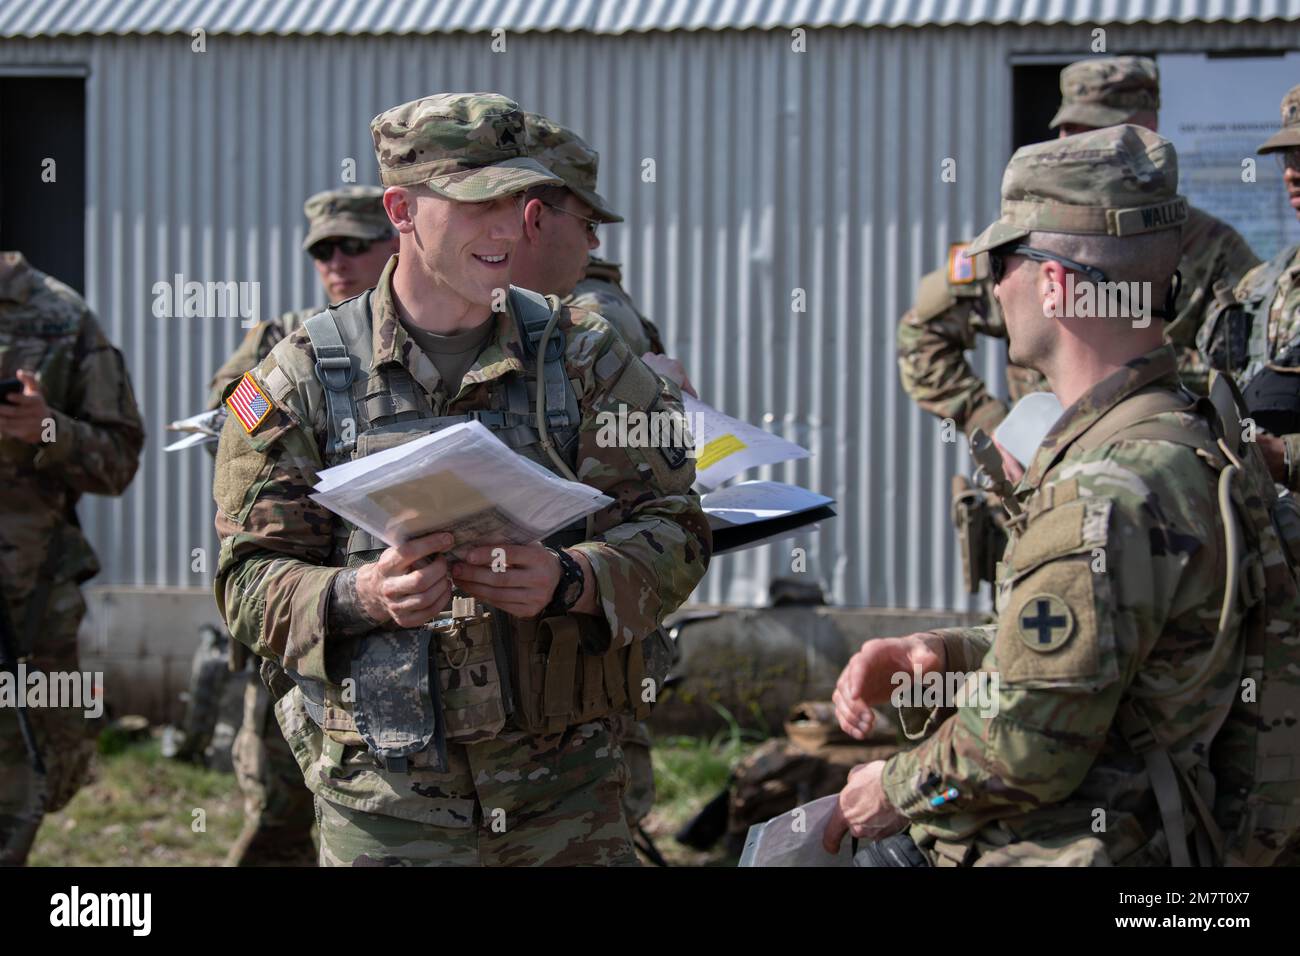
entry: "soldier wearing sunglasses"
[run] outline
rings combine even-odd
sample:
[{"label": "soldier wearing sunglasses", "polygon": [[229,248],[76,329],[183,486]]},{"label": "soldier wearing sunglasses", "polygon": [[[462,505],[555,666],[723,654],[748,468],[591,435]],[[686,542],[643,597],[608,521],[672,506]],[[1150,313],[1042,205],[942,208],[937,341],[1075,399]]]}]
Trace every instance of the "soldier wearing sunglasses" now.
[{"label": "soldier wearing sunglasses", "polygon": [[[965,352],[976,347],[978,335],[1007,339],[1002,311],[993,295],[994,263],[986,256],[969,257],[964,243],[951,246],[947,266],[921,278],[913,307],[902,317],[896,334],[901,387],[923,410],[951,422],[967,436],[979,427],[990,435],[1007,414],[1009,406],[1031,392],[1048,388],[1040,374],[1007,361],[1007,402],[997,396],[970,365]],[[1181,379],[1199,393],[1205,390],[1210,366],[1196,346],[1196,338],[1214,304],[1214,288],[1221,283],[1230,286],[1259,261],[1240,234],[1227,224],[1191,206],[1181,233],[1179,296],[1164,324],[1166,337],[1175,347]],[[1155,62],[1145,57],[1099,57],[1075,62],[1061,72],[1062,104],[1049,126],[1062,137],[1128,122],[1154,131],[1158,125],[1159,81]],[[982,580],[991,580],[1005,537],[999,525],[1001,508],[980,506],[981,493],[968,489],[957,495],[956,515],[968,590],[976,594]],[[1085,265],[1065,265],[1094,282],[1105,281],[1089,274]],[[1032,258],[1036,251],[1017,253]]]},{"label": "soldier wearing sunglasses", "polygon": [[[397,250],[397,239],[388,222],[382,203],[383,189],[372,186],[353,186],[314,194],[304,204],[304,213],[308,221],[308,232],[301,246],[311,257],[328,303],[336,303],[353,297],[375,286],[388,260]],[[260,323],[249,331],[236,350],[213,376],[208,391],[208,408],[218,408],[225,387],[261,362],[279,341],[292,333],[307,319],[321,310],[320,306],[283,313],[275,319]]]},{"label": "soldier wearing sunglasses", "polygon": [[[232,757],[245,802],[245,825],[226,858],[227,866],[315,864],[315,852],[310,835],[315,813],[311,794],[304,785],[299,767],[280,731],[266,686],[254,675],[246,687],[243,722],[235,741]],[[328,302],[347,300],[375,286],[390,257],[397,251],[397,241],[383,208],[381,187],[358,186],[316,193],[303,204],[309,227],[302,248],[310,254]],[[218,407],[224,388],[260,363],[279,342],[322,308],[318,306],[285,313],[252,329],[210,381],[208,408]],[[232,668],[241,672],[247,664],[248,649],[232,640]]]}]

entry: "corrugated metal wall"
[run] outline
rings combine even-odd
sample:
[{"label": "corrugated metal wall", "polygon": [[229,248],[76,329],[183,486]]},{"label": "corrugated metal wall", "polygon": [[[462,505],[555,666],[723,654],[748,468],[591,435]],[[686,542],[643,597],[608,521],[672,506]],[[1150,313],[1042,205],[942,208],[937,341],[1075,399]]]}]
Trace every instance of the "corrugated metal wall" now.
[{"label": "corrugated metal wall", "polygon": [[[837,603],[966,609],[947,513],[949,476],[964,466],[964,448],[941,442],[938,424],[912,406],[898,387],[893,338],[918,276],[938,263],[950,239],[969,237],[996,213],[999,173],[1010,149],[1010,55],[1019,52],[1087,55],[1091,36],[1085,27],[811,31],[805,53],[792,53],[788,32],[675,33],[602,37],[551,34],[510,36],[505,53],[492,53],[487,36],[356,38],[209,37],[207,53],[193,53],[187,36],[0,42],[0,68],[22,63],[88,65],[87,297],[127,356],[152,439],[138,479],[123,501],[87,499],[81,510],[106,567],[98,583],[193,587],[209,580],[214,552],[209,458],[200,452],[163,455],[164,423],[200,408],[207,376],[241,335],[237,320],[159,319],[151,315],[152,285],[177,273],[198,281],[261,281],[264,315],[317,302],[314,274],[301,251],[303,197],[338,182],[343,159],[355,158],[362,182],[377,177],[366,123],[379,110],[439,89],[497,89],[580,130],[602,151],[602,190],[629,221],[606,230],[602,254],[624,261],[628,286],[713,404],[810,447],[812,460],[771,470],[770,477],[806,485],[838,498],[841,517],[797,542]],[[1110,49],[1182,50],[1300,46],[1296,24],[1109,27]],[[718,558],[697,598],[745,603],[761,600],[769,577],[790,571],[789,545]],[[1001,350],[984,348],[978,366],[996,379]],[[957,183],[940,182],[940,163],[957,159]],[[191,571],[193,548],[207,548],[208,572]],[[656,182],[642,181],[643,160],[655,160]],[[807,312],[791,311],[796,288],[806,293]]]},{"label": "corrugated metal wall", "polygon": [[260,0],[233,4],[225,0],[155,0],[133,3],[98,3],[94,0],[0,0],[0,33],[7,35],[50,36],[109,34],[186,33],[196,27],[228,34],[372,34],[485,32],[501,27],[512,32],[561,30],[605,34],[641,31],[752,29],[775,29],[793,27],[894,26],[1112,22],[1254,20],[1297,16],[1297,0],[691,0],[687,2],[644,0],[479,0],[473,3],[442,0],[322,0],[310,3]]}]

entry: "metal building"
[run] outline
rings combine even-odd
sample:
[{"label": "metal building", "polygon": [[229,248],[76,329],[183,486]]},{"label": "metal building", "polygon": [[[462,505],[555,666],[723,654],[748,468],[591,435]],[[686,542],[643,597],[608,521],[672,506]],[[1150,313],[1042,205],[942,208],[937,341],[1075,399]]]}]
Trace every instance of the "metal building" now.
[{"label": "metal building", "polygon": [[[1099,35],[1107,52],[1277,54],[1300,49],[1300,0],[812,0],[760,3],[568,2],[392,3],[367,0],[225,4],[196,0],[106,4],[82,0],[0,0],[0,101],[7,145],[60,132],[85,147],[58,152],[60,176],[84,179],[84,229],[75,215],[14,223],[12,196],[40,194],[36,170],[5,167],[6,236],[31,235],[84,257],[84,293],[127,358],[151,437],[138,479],[123,500],[86,499],[80,509],[106,568],[95,584],[107,594],[161,592],[168,608],[211,606],[208,594],[215,556],[209,458],[200,452],[163,455],[165,423],[199,410],[208,376],[242,335],[239,317],[159,318],[153,310],[158,282],[258,282],[262,316],[318,302],[316,279],[301,249],[303,197],[336,184],[351,160],[359,182],[378,181],[366,124],[381,109],[436,90],[494,89],[580,130],[602,153],[602,189],[628,221],[604,232],[601,254],[623,262],[628,286],[712,404],[809,447],[812,459],[758,473],[816,489],[837,498],[840,516],[812,536],[718,559],[695,597],[712,602],[761,603],[769,578],[790,571],[791,546],[807,548],[807,572],[821,579],[836,604],[965,610],[981,604],[963,593],[948,514],[949,476],[964,469],[965,446],[942,441],[938,423],[915,408],[898,388],[893,334],[920,275],[940,264],[950,240],[970,237],[996,214],[1000,171],[1013,146],[1016,103],[1036,92],[1050,98],[1058,65],[1096,52]],[[29,108],[57,82],[73,84],[72,116],[53,119]],[[1003,350],[982,346],[977,366],[996,382]],[[1264,115],[1275,117],[1279,90],[1261,91]],[[955,160],[957,183],[940,179],[944,160]]]}]

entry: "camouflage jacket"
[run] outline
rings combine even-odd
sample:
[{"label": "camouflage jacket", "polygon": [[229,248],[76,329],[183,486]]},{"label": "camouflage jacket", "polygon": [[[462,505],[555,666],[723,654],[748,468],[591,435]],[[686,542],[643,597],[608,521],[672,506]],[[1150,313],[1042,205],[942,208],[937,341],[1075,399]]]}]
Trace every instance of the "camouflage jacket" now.
[{"label": "camouflage jacket", "polygon": [[1260,262],[1243,237],[1233,227],[1190,205],[1187,220],[1183,225],[1181,238],[1182,256],[1178,267],[1182,282],[1177,316],[1166,328],[1166,338],[1178,348],[1179,372],[1184,383],[1199,394],[1206,393],[1210,367],[1197,348],[1197,336],[1215,304],[1214,285],[1219,282],[1231,285]]},{"label": "camouflage jacket", "polygon": [[655,324],[638,311],[632,299],[621,285],[621,272],[618,264],[592,256],[584,278],[565,301],[568,305],[594,312],[602,317],[619,332],[638,358],[648,352],[664,354],[662,338]]},{"label": "camouflage jacket", "polygon": [[145,433],[122,354],[108,342],[86,303],[69,287],[30,266],[19,252],[0,253],[0,378],[12,378],[18,369],[35,370],[53,419],[53,441],[33,446],[12,438],[0,438],[0,481],[6,489],[0,500],[0,569],[6,593],[15,600],[34,586],[51,544],[58,538],[61,552],[54,571],[55,581],[82,581],[100,570],[97,560],[75,520],[75,505],[81,493],[119,495],[128,487],[136,471]]},{"label": "camouflage jacket", "polygon": [[[1007,413],[1007,405],[994,396],[968,363],[964,352],[974,348],[976,333],[1006,339],[1006,331],[982,257],[977,257],[976,275],[964,283],[953,280],[952,267],[926,275],[919,284],[916,303],[900,322],[897,339],[900,380],[905,393],[923,409],[940,418],[951,418],[966,435],[976,426],[990,433]],[[1213,286],[1220,280],[1231,284],[1259,261],[1245,241],[1231,226],[1191,206],[1182,233],[1182,257],[1178,267],[1182,280],[1177,317],[1166,328],[1166,338],[1178,348],[1180,374],[1185,384],[1202,395],[1206,391],[1209,367],[1196,349],[1196,337],[1214,302]],[[1008,393],[1012,404],[1031,391],[1046,389],[1046,382],[1037,372],[1007,363]]]},{"label": "camouflage jacket", "polygon": [[[218,605],[233,636],[256,652],[305,677],[330,682],[324,660],[331,643],[327,628],[327,602],[338,567],[333,565],[338,517],[307,497],[323,464],[328,425],[323,391],[314,374],[315,355],[304,329],[283,340],[251,375],[274,404],[250,435],[232,414],[226,422],[218,452],[214,493],[221,544],[215,587]],[[654,382],[660,408],[682,411],[676,391],[653,376],[602,318],[566,308],[557,327],[565,333],[567,373],[576,390],[581,417],[576,472],[578,479],[610,496],[615,502],[594,516],[595,537],[576,546],[590,561],[598,587],[598,602],[617,648],[649,634],[688,597],[704,573],[711,554],[711,534],[692,485],[695,471],[692,459],[671,469],[661,449],[598,445],[598,413],[617,410],[616,394],[631,381]],[[391,362],[403,365],[428,396],[436,415],[454,415],[485,407],[491,382],[524,369],[522,345],[512,316],[500,314],[496,332],[449,401],[443,394],[435,366],[401,326],[390,289],[395,255],[371,295],[374,358],[370,373]]]},{"label": "camouflage jacket", "polygon": [[[1269,263],[1262,263],[1248,271],[1234,287],[1232,303],[1224,302],[1212,312],[1212,322],[1222,310],[1240,302],[1248,302],[1260,295],[1260,302],[1267,315],[1267,336],[1266,345],[1267,359],[1271,361],[1300,340],[1300,244],[1291,249],[1291,264],[1283,271],[1271,289],[1267,288]],[[1300,491],[1300,434],[1281,436],[1287,448],[1287,459],[1290,465],[1285,485],[1293,491]],[[1234,373],[1244,385],[1252,370],[1225,369]],[[1264,364],[1261,356],[1260,367]]]},{"label": "camouflage jacket", "polygon": [[267,357],[278,342],[292,334],[309,318],[322,311],[322,307],[287,312],[270,321],[261,322],[249,330],[236,349],[214,375],[210,381],[206,408],[211,409],[217,408],[221,403],[223,393],[228,386]]},{"label": "camouflage jacket", "polygon": [[[1004,855],[1023,858],[1043,847],[1052,859],[1162,864],[1148,844],[1160,823],[1142,760],[1128,749],[1115,724],[1118,708],[1133,686],[1172,686],[1196,674],[1214,643],[1224,590],[1226,552],[1216,495],[1217,473],[1191,448],[1170,441],[1121,439],[1085,451],[1080,440],[1108,411],[1142,388],[1179,389],[1174,350],[1167,345],[1134,361],[1091,389],[1063,414],[1041,446],[1017,491],[1028,517],[1014,528],[999,571],[996,625],[942,630],[949,673],[979,671],[996,677],[995,708],[960,705],[953,711],[899,709],[908,736],[927,740],[887,762],[883,783],[890,801],[913,821],[912,837],[941,856],[960,859],[971,844],[982,854],[1015,843]],[[1202,762],[1235,701],[1244,645],[1238,639],[1223,670],[1179,695],[1143,702],[1175,760]],[[1170,411],[1152,419],[1211,434],[1200,416]],[[1272,490],[1260,460],[1251,458],[1241,487]],[[926,795],[956,787],[959,797],[934,808]],[[1099,809],[1104,817],[1104,832],[1093,832]]]}]

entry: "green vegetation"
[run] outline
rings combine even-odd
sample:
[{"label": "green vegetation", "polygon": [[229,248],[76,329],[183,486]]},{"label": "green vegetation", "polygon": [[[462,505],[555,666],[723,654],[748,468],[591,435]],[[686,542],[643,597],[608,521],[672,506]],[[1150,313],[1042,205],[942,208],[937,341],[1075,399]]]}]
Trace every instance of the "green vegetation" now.
[{"label": "green vegetation", "polygon": [[[233,775],[161,757],[157,740],[131,742],[103,740],[95,759],[94,777],[61,812],[46,817],[29,862],[44,866],[219,866],[242,825],[242,799]],[[645,825],[666,858],[675,865],[732,865],[736,861],[720,847],[705,855],[678,845],[671,836],[725,785],[732,765],[753,747],[756,735],[739,729],[733,722],[731,728],[710,738],[673,737],[657,740],[653,753],[658,800]],[[205,829],[195,832],[200,819]]]}]

